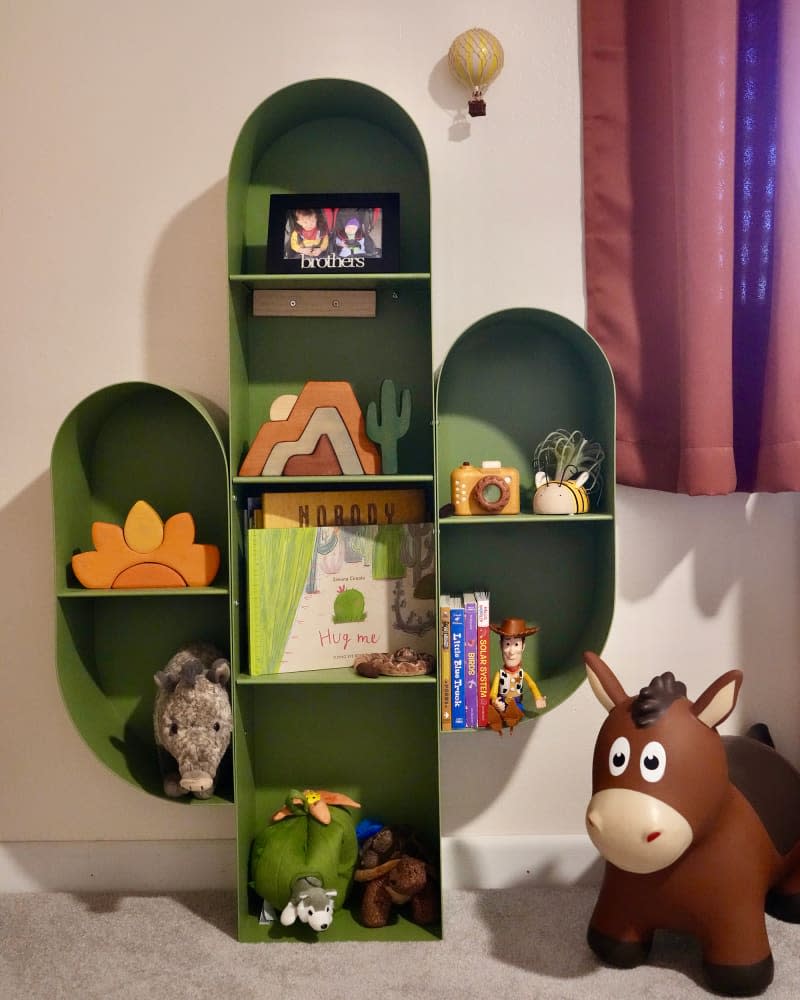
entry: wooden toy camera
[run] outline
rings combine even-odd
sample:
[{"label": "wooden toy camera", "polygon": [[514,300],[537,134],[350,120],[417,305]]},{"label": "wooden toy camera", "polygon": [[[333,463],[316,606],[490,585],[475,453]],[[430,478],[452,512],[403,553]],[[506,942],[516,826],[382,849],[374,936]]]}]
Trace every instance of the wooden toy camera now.
[{"label": "wooden toy camera", "polygon": [[480,468],[476,467],[465,461],[451,473],[451,497],[456,515],[516,514],[520,513],[520,483],[518,470],[510,467],[503,467],[499,461],[483,461]]}]

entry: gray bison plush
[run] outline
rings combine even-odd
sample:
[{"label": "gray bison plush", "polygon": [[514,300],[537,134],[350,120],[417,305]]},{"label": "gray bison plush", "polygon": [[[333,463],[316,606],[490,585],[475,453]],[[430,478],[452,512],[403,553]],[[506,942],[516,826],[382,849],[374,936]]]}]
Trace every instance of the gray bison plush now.
[{"label": "gray bison plush", "polygon": [[157,687],[153,716],[155,741],[157,745],[165,795],[171,798],[191,794],[198,798],[208,798],[213,794],[219,765],[230,743],[232,724],[230,697],[227,686],[230,678],[230,663],[212,644],[204,642],[190,642],[177,651],[164,668],[153,676]]}]

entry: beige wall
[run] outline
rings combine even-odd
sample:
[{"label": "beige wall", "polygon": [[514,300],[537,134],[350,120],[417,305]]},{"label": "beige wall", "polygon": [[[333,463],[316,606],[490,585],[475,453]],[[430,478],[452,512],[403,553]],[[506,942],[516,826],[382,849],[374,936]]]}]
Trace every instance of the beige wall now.
[{"label": "beige wall", "polygon": [[[0,531],[3,688],[0,841],[213,839],[233,836],[232,808],[182,809],[140,793],[104,769],[83,744],[62,707],[54,667],[49,451],[58,427],[70,408],[101,385],[139,378],[185,388],[226,407],[226,310],[224,190],[229,154],[246,116],[262,99],[287,84],[313,76],[346,76],[385,91],[413,116],[427,145],[432,183],[433,310],[436,361],[467,326],[492,311],[513,306],[544,307],[584,322],[582,258],[577,7],[571,0],[516,0],[492,6],[470,0],[293,4],[243,0],[140,0],[134,5],[98,0],[0,4],[2,158],[0,268],[3,459],[0,480]],[[687,681],[692,695],[733,664],[747,669],[741,705],[727,730],[764,718],[793,762],[800,764],[797,501],[793,495],[690,499],[623,489],[618,494],[618,588],[616,614],[605,656],[632,690],[669,667]],[[581,833],[591,750],[602,712],[584,685],[562,708],[504,740],[481,734],[442,739],[443,831],[451,836]],[[466,124],[455,119],[465,97],[448,75],[444,59],[452,37],[477,22],[494,31],[504,42],[507,66],[489,94],[489,117]],[[509,215],[525,247],[505,250],[502,241]]]}]

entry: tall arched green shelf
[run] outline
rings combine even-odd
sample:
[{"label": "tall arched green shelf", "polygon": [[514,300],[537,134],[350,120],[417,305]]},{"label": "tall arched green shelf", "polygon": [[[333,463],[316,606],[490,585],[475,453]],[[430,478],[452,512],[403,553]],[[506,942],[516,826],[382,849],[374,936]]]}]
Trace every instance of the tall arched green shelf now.
[{"label": "tall arched green shelf", "polygon": [[[64,420],[55,438],[51,459],[54,519],[57,673],[64,702],[80,734],[99,759],[122,778],[154,795],[164,796],[152,730],[153,677],[180,645],[193,638],[208,639],[227,649],[229,632],[227,458],[220,431],[205,407],[193,396],[146,382],[128,382],[105,387],[80,402]],[[209,587],[120,590],[85,589],[75,578],[70,564],[74,552],[93,550],[91,524],[98,520],[122,526],[132,505],[145,499],[163,519],[187,510],[195,520],[197,541],[217,545],[221,554],[220,572]],[[206,802],[232,800],[232,780],[221,772],[217,795]]]},{"label": "tall arched green shelf", "polygon": [[[248,863],[252,841],[291,788],[320,787],[343,792],[363,804],[361,815],[413,826],[437,859],[440,835],[438,769],[438,708],[436,678],[372,680],[356,676],[350,668],[264,676],[249,673],[247,639],[246,531],[242,519],[248,503],[264,492],[288,487],[286,477],[241,477],[235,473],[277,395],[298,393],[307,380],[349,381],[363,412],[385,377],[412,390],[412,425],[400,442],[398,475],[356,476],[357,483],[371,488],[415,484],[433,495],[433,399],[430,294],[430,199],[427,157],[419,132],[409,116],[390,97],[366,85],[336,78],[297,83],[274,94],[257,107],[244,124],[232,153],[228,184],[228,255],[230,302],[230,449],[232,473],[232,660],[234,671],[234,762],[237,823],[238,923],[241,940],[266,942],[298,936],[297,928],[259,925],[260,900],[248,888]],[[356,275],[349,271],[291,275],[266,273],[266,240],[271,196],[303,192],[342,193],[395,192],[399,194],[399,266],[395,273]],[[259,290],[333,291],[374,290],[376,313],[371,318],[254,316],[253,296]],[[436,940],[442,928],[420,928],[402,917],[382,930],[365,930],[349,907],[338,909],[324,940]],[[292,489],[328,489],[346,484],[344,478],[290,479]]]},{"label": "tall arched green shelf", "polygon": [[[520,471],[520,513],[515,515],[452,516],[439,519],[440,589],[446,594],[481,589],[491,592],[492,621],[519,616],[541,628],[526,654],[536,661],[531,669],[548,701],[547,712],[561,704],[584,679],[583,651],[603,649],[613,616],[615,569],[614,492],[615,488],[615,393],[612,372],[600,347],[587,332],[563,316],[541,309],[515,308],[496,312],[476,322],[452,344],[437,375],[437,495],[440,508],[450,501],[450,471],[466,460],[477,466],[484,460],[497,460]],[[533,515],[533,453],[538,442],[555,429],[580,430],[588,439],[600,442],[605,452],[602,493],[589,513],[566,516]],[[492,673],[501,665],[498,642],[491,642]]]}]

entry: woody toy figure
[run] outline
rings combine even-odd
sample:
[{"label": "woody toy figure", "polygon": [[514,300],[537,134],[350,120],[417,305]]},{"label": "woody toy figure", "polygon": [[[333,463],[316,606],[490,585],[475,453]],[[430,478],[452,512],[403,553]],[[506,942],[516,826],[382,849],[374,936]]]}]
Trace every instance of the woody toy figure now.
[{"label": "woody toy figure", "polygon": [[546,700],[533,679],[521,666],[526,637],[540,631],[538,626],[528,627],[524,619],[506,618],[499,624],[490,624],[491,631],[499,634],[503,665],[494,677],[490,690],[487,726],[501,735],[504,726],[508,727],[511,733],[523,716],[522,706],[523,684],[527,685],[533,695],[537,709],[546,708]]}]

